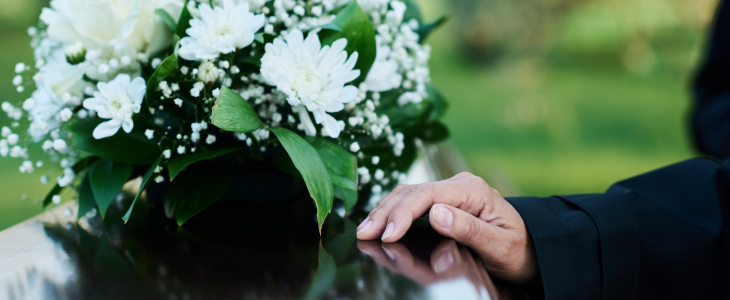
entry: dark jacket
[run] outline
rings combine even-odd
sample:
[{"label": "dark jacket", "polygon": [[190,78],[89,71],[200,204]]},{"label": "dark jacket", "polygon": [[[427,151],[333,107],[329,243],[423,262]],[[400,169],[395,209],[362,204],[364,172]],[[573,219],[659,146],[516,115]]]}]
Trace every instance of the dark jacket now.
[{"label": "dark jacket", "polygon": [[542,291],[547,299],[730,299],[730,203],[728,174],[730,170],[730,160],[723,163],[703,158],[689,160],[614,184],[606,193],[601,194],[539,198],[521,197],[507,199],[522,216],[532,237],[537,254],[541,278],[534,284],[537,288],[527,292],[529,298],[542,298]]}]

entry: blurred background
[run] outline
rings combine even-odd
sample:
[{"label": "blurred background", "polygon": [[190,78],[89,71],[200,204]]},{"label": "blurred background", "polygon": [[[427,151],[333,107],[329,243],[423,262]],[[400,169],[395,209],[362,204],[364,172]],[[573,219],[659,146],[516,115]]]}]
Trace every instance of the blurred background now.
[{"label": "blurred background", "polygon": [[[700,61],[717,0],[419,0],[427,22],[446,14],[452,19],[426,41],[432,46],[431,71],[433,81],[452,104],[445,120],[451,132],[451,142],[463,155],[471,170],[508,196],[521,195],[538,196],[603,192],[613,182],[698,155],[690,142],[687,124],[691,101],[690,86],[693,74]],[[27,27],[37,25],[41,8],[48,5],[48,0],[0,0],[0,89],[1,101],[19,103],[29,96],[29,92],[17,93],[12,83],[15,63],[22,62],[33,65]],[[0,231],[42,211],[39,201],[53,186],[40,184],[38,169],[32,174],[19,174],[18,169],[22,160],[0,157]],[[0,126],[11,124],[6,116],[0,113]]]}]

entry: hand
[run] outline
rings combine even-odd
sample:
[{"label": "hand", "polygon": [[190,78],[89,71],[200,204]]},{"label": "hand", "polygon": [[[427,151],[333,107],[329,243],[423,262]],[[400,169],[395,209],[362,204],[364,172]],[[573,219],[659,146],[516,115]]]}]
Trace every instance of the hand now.
[{"label": "hand", "polygon": [[356,244],[360,250],[369,256],[378,264],[394,272],[407,277],[426,289],[434,284],[452,282],[464,279],[474,287],[474,291],[467,291],[460,288],[460,296],[474,296],[468,299],[510,299],[511,295],[505,287],[495,286],[485,269],[484,265],[478,257],[474,257],[467,248],[457,246],[454,240],[449,239],[441,242],[431,253],[430,262],[425,262],[413,256],[405,246],[399,243],[382,243],[378,241],[360,241]]},{"label": "hand", "polygon": [[517,211],[495,190],[482,179],[469,173],[461,173],[449,179],[417,185],[400,185],[387,195],[358,227],[357,238],[361,240],[370,240],[380,238],[387,243],[397,241],[407,232],[413,221],[430,209],[429,218],[431,226],[439,233],[473,249],[481,257],[489,273],[511,282],[520,283],[531,281],[538,273],[538,265],[533,245],[523,220]]}]

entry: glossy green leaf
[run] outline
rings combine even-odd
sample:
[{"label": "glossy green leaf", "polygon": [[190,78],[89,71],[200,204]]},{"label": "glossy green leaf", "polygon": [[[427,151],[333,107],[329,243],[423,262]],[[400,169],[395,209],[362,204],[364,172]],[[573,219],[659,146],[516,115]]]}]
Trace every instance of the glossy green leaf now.
[{"label": "glossy green leaf", "polygon": [[403,17],[403,22],[406,22],[412,19],[416,19],[421,25],[422,21],[422,14],[418,5],[415,0],[406,0],[402,1],[406,4],[406,10]]},{"label": "glossy green leaf", "polygon": [[448,138],[449,134],[448,130],[446,126],[440,122],[436,121],[436,122],[429,123],[419,127],[419,131],[417,134],[419,138],[424,141],[429,142],[436,142],[441,141]]},{"label": "glossy green leaf", "polygon": [[294,165],[302,176],[308,188],[310,195],[314,200],[317,206],[317,214],[318,226],[321,234],[322,226],[333,205],[334,194],[331,180],[328,172],[318,153],[308,142],[298,135],[284,128],[271,128],[271,130],[277,137],[279,141],[289,155]]},{"label": "glossy green leaf", "polygon": [[424,100],[432,104],[431,110],[427,119],[428,122],[436,121],[442,118],[448,109],[449,105],[443,96],[433,84],[429,83],[426,86],[426,90],[428,94],[428,98]]},{"label": "glossy green leaf", "polygon": [[122,189],[125,183],[129,180],[133,170],[133,166],[126,164],[103,159],[98,161],[91,167],[88,175],[90,182],[94,198],[98,206],[101,217],[104,218],[107,210],[109,206]]},{"label": "glossy green leaf", "polygon": [[165,9],[156,9],[155,12],[161,19],[170,30],[175,31],[177,27],[177,26],[174,20]]},{"label": "glossy green leaf", "polygon": [[102,158],[117,162],[139,165],[146,165],[152,163],[160,154],[159,147],[156,142],[148,139],[144,134],[145,129],[144,122],[135,121],[135,125],[133,129],[129,134],[120,129],[114,136],[102,139],[95,139],[92,134],[97,125],[105,120],[97,118],[88,118],[74,121],[64,127],[68,131],[73,133],[73,147]]},{"label": "glossy green leaf", "polygon": [[154,96],[156,92],[159,88],[159,84],[171,75],[177,72],[179,66],[178,63],[178,59],[177,55],[171,55],[164,60],[157,68],[148,80],[146,93],[147,97],[147,101],[150,101]]},{"label": "glossy green leaf", "polygon": [[170,180],[174,180],[177,175],[186,167],[194,163],[218,157],[223,155],[228,154],[240,149],[241,148],[230,148],[228,149],[224,149],[209,151],[202,151],[198,152],[174,157],[168,161],[167,167],[169,172]]},{"label": "glossy green leaf", "polygon": [[150,167],[143,176],[141,184],[139,190],[132,203],[130,207],[122,218],[125,224],[127,223],[131,215],[133,209],[136,203],[140,196],[147,186],[151,178],[154,173],[154,171],[159,165],[162,161],[164,157],[160,155],[156,161],[154,161]]},{"label": "glossy green leaf", "polygon": [[336,185],[333,186],[334,194],[335,198],[339,199],[343,201],[346,213],[350,212],[356,204],[358,199],[358,193],[357,189],[354,190],[340,186]]},{"label": "glossy green leaf", "polygon": [[191,166],[189,171],[182,174],[170,184],[166,187],[164,198],[164,206],[166,215],[170,218],[174,218],[180,227],[188,220],[202,211],[220,198],[227,192],[232,180],[232,175],[229,169],[209,164],[197,164]]},{"label": "glossy green leaf", "polygon": [[340,31],[327,30],[319,33],[320,40],[322,45],[330,45],[335,41],[341,38],[347,38],[347,45],[345,49],[350,55],[354,52],[358,52],[358,59],[354,68],[361,71],[360,77],[351,83],[357,87],[366,77],[375,60],[376,52],[375,29],[369,17],[361,8],[356,1],[351,1],[338,13],[332,23],[340,28]]},{"label": "glossy green leaf", "polygon": [[275,35],[266,33],[256,33],[255,36],[254,40],[259,43],[261,44],[265,44],[273,42],[273,41],[276,37]]},{"label": "glossy green leaf", "polygon": [[341,147],[322,138],[316,137],[305,137],[312,147],[316,150],[330,175],[331,182],[335,185],[341,186],[352,190],[356,190],[358,185],[357,158],[351,153]]},{"label": "glossy green leaf", "polygon": [[185,37],[189,35],[185,32],[190,26],[190,20],[194,18],[188,9],[188,5],[189,1],[185,1],[175,32],[177,36],[181,37]]},{"label": "glossy green leaf", "polygon": [[326,30],[337,31],[342,31],[342,30],[337,24],[329,23],[327,24],[325,24],[313,27],[308,30],[310,31],[316,29]]},{"label": "glossy green leaf", "polygon": [[322,297],[328,293],[335,281],[335,277],[337,273],[337,268],[333,257],[325,251],[324,247],[320,245],[318,257],[319,257],[319,263],[318,270],[315,274],[308,290],[303,299],[308,300],[322,299]]},{"label": "glossy green leaf", "polygon": [[212,116],[212,124],[224,130],[242,133],[246,133],[254,131],[262,127],[263,123],[248,102],[237,93],[222,85],[219,97],[213,107]]},{"label": "glossy green leaf", "polygon": [[77,220],[78,220],[93,208],[97,207],[96,201],[94,198],[88,173],[82,181],[78,191],[79,197],[78,205]]},{"label": "glossy green leaf", "polygon": [[[72,170],[77,174],[82,171],[86,169],[96,162],[100,158],[95,156],[90,156],[82,159],[77,162],[72,166]],[[63,188],[56,184],[44,199],[43,204],[44,208],[48,206],[52,201],[52,196],[60,194]]]},{"label": "glossy green leaf", "polygon": [[423,44],[433,31],[443,25],[449,19],[448,16],[443,16],[437,20],[430,23],[425,24],[421,24],[417,30],[416,31],[419,35],[419,44]]}]

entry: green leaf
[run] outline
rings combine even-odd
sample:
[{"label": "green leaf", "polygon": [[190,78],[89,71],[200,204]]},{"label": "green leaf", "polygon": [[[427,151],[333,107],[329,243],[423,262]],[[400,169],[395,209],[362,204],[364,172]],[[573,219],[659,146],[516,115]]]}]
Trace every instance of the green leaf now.
[{"label": "green leaf", "polygon": [[313,27],[309,29],[309,31],[320,28],[320,29],[324,30],[339,31],[343,30],[337,25],[332,23],[327,23],[329,24],[325,24]]},{"label": "green leaf", "polygon": [[423,44],[430,35],[432,31],[443,25],[449,19],[448,16],[442,16],[442,17],[435,21],[430,23],[420,25],[418,29],[416,31],[419,35],[419,44]]},{"label": "green leaf", "polygon": [[332,209],[334,193],[331,180],[326,168],[316,150],[305,140],[296,134],[284,128],[271,128],[271,131],[275,134],[290,157],[294,165],[302,176],[308,188],[310,195],[314,200],[317,206],[317,215],[318,225],[320,233],[327,215]]},{"label": "green leaf", "polygon": [[343,201],[346,212],[350,212],[357,202],[358,198],[358,191],[336,185],[333,186],[335,198],[341,199]]},{"label": "green leaf", "polygon": [[103,159],[96,162],[91,168],[88,175],[90,182],[94,198],[98,206],[100,215],[103,219],[109,206],[122,189],[124,185],[129,179],[134,168],[130,165]]},{"label": "green leaf", "polygon": [[433,84],[429,83],[426,86],[426,90],[428,94],[428,98],[425,100],[432,104],[431,110],[427,119],[427,121],[431,122],[436,121],[442,118],[449,107],[448,103],[443,96]]},{"label": "green leaf", "polygon": [[164,156],[160,155],[157,160],[153,163],[148,170],[144,175],[138,192],[133,201],[129,209],[122,218],[125,224],[127,223],[131,215],[133,208],[140,196],[147,186],[151,177],[154,173],[154,171],[159,165],[163,161],[163,157]]},{"label": "green leaf", "polygon": [[79,205],[77,215],[77,221],[89,211],[97,206],[96,200],[94,198],[88,173],[82,181],[78,192],[79,196]]},{"label": "green leaf", "polygon": [[172,74],[176,73],[178,69],[178,59],[177,55],[171,55],[164,60],[157,68],[148,80],[146,93],[147,97],[147,101],[151,101],[153,99],[155,93],[159,88],[159,84]]},{"label": "green leaf", "polygon": [[211,151],[202,151],[185,155],[175,157],[169,160],[167,167],[169,172],[170,180],[174,180],[177,175],[187,166],[197,162],[214,158],[239,150],[241,148],[230,148],[228,149],[223,149]]},{"label": "green leaf", "polygon": [[212,124],[224,130],[242,133],[246,133],[251,132],[264,126],[256,113],[247,101],[237,93],[222,85],[219,97],[213,107],[212,116]]},{"label": "green leaf", "polygon": [[[82,171],[89,167],[100,158],[95,156],[90,156],[82,159],[77,162],[71,167],[75,174],[77,174]],[[43,202],[43,208],[47,207],[52,201],[52,196],[60,194],[63,188],[56,184],[49,193],[48,193]]]},{"label": "green leaf", "polygon": [[180,227],[188,220],[202,211],[221,197],[227,192],[232,180],[232,174],[228,168],[221,168],[215,165],[197,164],[190,166],[191,170],[182,174],[166,188],[164,198],[165,213],[170,218],[174,218],[177,222]]},{"label": "green leaf", "polygon": [[97,118],[89,118],[81,120],[77,120],[67,125],[63,128],[73,134],[73,144],[74,148],[87,152],[102,158],[117,162],[139,165],[146,165],[152,163],[160,154],[159,146],[153,141],[148,139],[144,134],[145,129],[144,122],[139,122],[135,119],[135,126],[131,132],[127,133],[120,129],[118,133],[111,137],[100,139],[95,139],[92,134],[97,125],[105,120]]},{"label": "green leaf", "polygon": [[189,1],[186,1],[182,10],[175,32],[179,37],[184,37],[188,36],[186,32],[186,31],[190,26],[189,22],[193,18],[187,6],[188,6]]},{"label": "green leaf", "polygon": [[413,0],[405,0],[403,1],[406,5],[406,11],[404,12],[403,21],[404,23],[412,19],[416,19],[421,25],[422,21],[422,15],[419,7],[417,3]]},{"label": "green leaf", "polygon": [[369,17],[360,7],[356,0],[349,3],[338,13],[332,23],[340,28],[340,31],[327,30],[319,33],[320,40],[322,45],[330,45],[335,41],[341,38],[347,38],[347,45],[345,49],[350,56],[354,52],[358,52],[358,59],[354,68],[361,71],[360,76],[351,84],[358,86],[366,77],[375,60],[376,52],[375,29]]},{"label": "green leaf", "polygon": [[436,122],[429,123],[419,127],[420,130],[417,135],[420,138],[424,141],[429,142],[436,142],[441,141],[448,138],[449,134],[448,130],[445,125],[440,122],[436,121]]},{"label": "green leaf", "polygon": [[316,137],[304,137],[317,152],[324,164],[329,174],[333,185],[341,186],[353,190],[357,190],[358,185],[357,158],[351,153],[341,147],[322,138]]},{"label": "green leaf", "polygon": [[335,281],[335,276],[337,273],[337,268],[333,257],[325,251],[324,247],[320,243],[318,258],[319,256],[319,263],[318,270],[315,274],[308,290],[303,299],[307,300],[321,299],[331,288]]},{"label": "green leaf", "polygon": [[175,23],[174,19],[170,16],[168,12],[163,9],[156,9],[155,12],[168,27],[169,28],[174,32],[176,30],[177,26]]},{"label": "green leaf", "polygon": [[257,33],[256,35],[255,33],[255,38],[254,40],[259,43],[262,44],[272,43],[276,36],[271,34],[265,33]]}]

